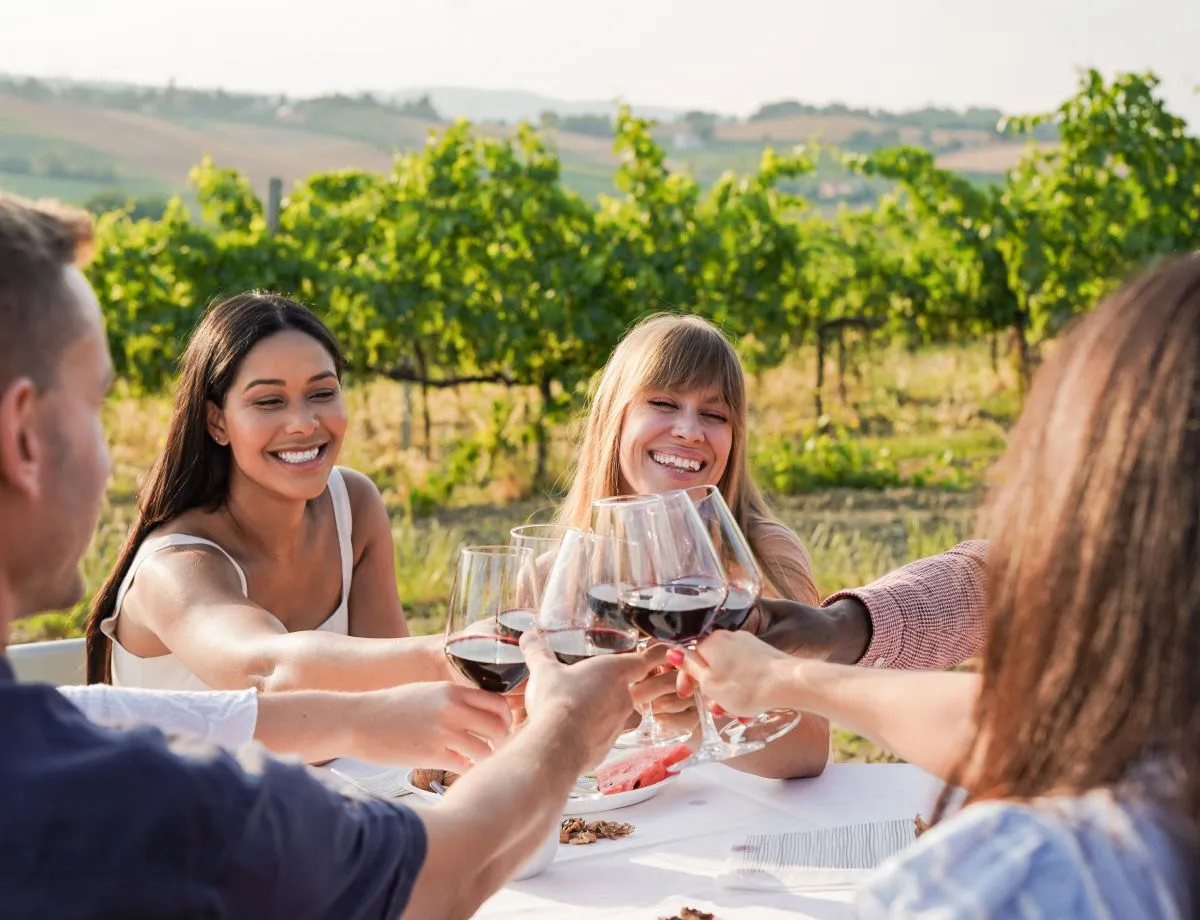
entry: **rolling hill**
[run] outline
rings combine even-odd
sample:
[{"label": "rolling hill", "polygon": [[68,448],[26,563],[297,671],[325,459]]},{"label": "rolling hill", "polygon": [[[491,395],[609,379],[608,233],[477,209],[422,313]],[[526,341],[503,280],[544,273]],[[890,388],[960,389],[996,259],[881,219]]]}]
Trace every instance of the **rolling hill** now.
[{"label": "rolling hill", "polygon": [[[285,189],[311,173],[346,168],[387,171],[395,153],[422,145],[430,132],[443,127],[438,101],[453,115],[475,112],[479,130],[498,133],[513,130],[505,115],[553,105],[562,119],[554,134],[566,185],[589,197],[611,190],[615,163],[611,140],[585,121],[601,103],[568,103],[531,94],[435,89],[416,99],[402,93],[386,101],[369,95],[298,100],[187,89],[41,83],[27,78],[0,78],[0,187],[27,195],[51,195],[82,204],[99,191],[114,189],[131,196],[187,194],[187,172],[205,156],[246,173],[261,192],[271,177],[282,178]],[[903,123],[903,116],[838,111],[789,113],[740,121],[712,114],[705,130],[682,118],[661,121],[655,131],[677,167],[690,169],[706,184],[727,170],[754,170],[765,146],[785,147],[816,140],[859,150],[899,143],[922,145],[936,152],[945,166],[986,179],[1001,173],[1014,163],[1024,147],[983,128],[942,127]],[[822,203],[866,203],[880,188],[827,168],[803,181],[800,191]]]}]

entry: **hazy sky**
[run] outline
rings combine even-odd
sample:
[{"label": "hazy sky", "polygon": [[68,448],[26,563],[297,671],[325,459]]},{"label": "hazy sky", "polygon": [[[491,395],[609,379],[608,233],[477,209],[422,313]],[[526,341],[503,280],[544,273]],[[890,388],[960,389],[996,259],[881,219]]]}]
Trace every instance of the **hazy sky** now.
[{"label": "hazy sky", "polygon": [[1200,0],[630,0],[355,0],[270,2],[239,0],[0,0],[0,71],[163,84],[171,76],[178,84],[306,94],[435,85],[522,89],[573,99],[622,97],[636,103],[709,108],[744,115],[764,101],[785,98],[897,108],[934,105],[990,104],[1021,113],[1050,107],[1073,91],[1076,67],[1094,65],[1105,71],[1152,68],[1160,74],[1172,109],[1200,126]]}]

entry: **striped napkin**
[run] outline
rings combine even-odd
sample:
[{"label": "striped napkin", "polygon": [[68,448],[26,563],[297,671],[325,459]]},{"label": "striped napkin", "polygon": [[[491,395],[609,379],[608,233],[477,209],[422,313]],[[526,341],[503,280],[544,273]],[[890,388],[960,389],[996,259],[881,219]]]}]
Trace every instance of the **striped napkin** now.
[{"label": "striped napkin", "polygon": [[760,889],[820,889],[853,887],[881,863],[913,843],[916,833],[913,819],[897,819],[889,821],[849,825],[815,831],[751,835],[741,844],[733,848],[717,881],[722,887]]}]

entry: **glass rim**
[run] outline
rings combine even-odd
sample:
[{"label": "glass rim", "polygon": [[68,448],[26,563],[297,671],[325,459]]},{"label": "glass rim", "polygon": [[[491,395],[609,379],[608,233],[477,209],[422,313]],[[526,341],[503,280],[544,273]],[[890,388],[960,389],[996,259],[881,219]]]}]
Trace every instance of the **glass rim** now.
[{"label": "glass rim", "polygon": [[648,494],[636,493],[638,494],[609,496],[593,500],[592,507],[605,507],[617,505],[621,505],[651,503],[662,500],[661,494]]},{"label": "glass rim", "polygon": [[[580,529],[569,525],[553,523],[530,523],[510,528],[509,533],[510,537],[517,537],[527,539],[560,539],[572,532]],[[555,533],[555,537],[541,536],[548,532]]]},{"label": "glass rim", "polygon": [[482,556],[503,556],[508,555],[512,556],[530,553],[530,548],[509,544],[481,544],[477,545],[465,545],[460,547],[460,555],[468,554]]}]

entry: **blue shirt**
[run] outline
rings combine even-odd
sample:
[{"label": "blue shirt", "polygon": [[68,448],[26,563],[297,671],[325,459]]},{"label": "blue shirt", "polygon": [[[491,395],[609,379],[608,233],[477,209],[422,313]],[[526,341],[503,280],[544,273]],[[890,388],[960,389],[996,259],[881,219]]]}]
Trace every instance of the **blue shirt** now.
[{"label": "blue shirt", "polygon": [[1167,815],[1149,805],[1121,799],[1106,790],[1081,796],[1046,798],[1031,804],[987,802],[969,806],[921,836],[915,844],[886,863],[857,893],[856,915],[867,920],[904,917],[919,920],[973,918],[1073,920],[1088,918],[1131,920],[1190,917],[1188,878],[1190,874],[1180,836],[1167,833]]},{"label": "blue shirt", "polygon": [[9,663],[0,655],[0,915],[7,920],[97,918],[335,918],[341,920],[400,917],[425,858],[427,842],[423,824],[411,809],[323,786],[303,765],[274,760],[252,745],[237,756],[196,741],[168,741],[158,730],[113,731],[96,726],[50,685],[16,684]]}]

